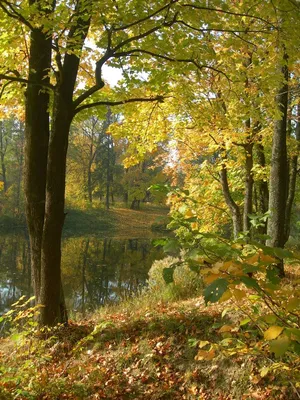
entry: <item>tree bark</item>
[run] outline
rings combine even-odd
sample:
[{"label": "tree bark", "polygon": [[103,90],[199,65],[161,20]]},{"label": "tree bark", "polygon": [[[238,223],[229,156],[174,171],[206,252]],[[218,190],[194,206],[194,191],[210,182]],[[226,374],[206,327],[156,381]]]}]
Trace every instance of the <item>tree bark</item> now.
[{"label": "tree bark", "polygon": [[[28,79],[32,84],[27,85],[25,107],[25,158],[24,179],[25,197],[26,215],[30,241],[32,280],[37,304],[41,301],[40,295],[41,283],[41,255],[45,210],[46,188],[47,160],[49,136],[49,112],[48,110],[50,98],[48,90],[42,90],[42,85],[50,83],[47,74],[51,66],[51,39],[47,33],[41,29],[32,30],[30,38],[30,46],[29,69]],[[32,0],[29,4],[34,4]]]},{"label": "tree bark", "polygon": [[[253,168],[253,144],[250,137],[247,137],[248,143],[244,145],[245,153],[245,189],[244,200],[243,223],[243,232],[250,232],[251,225],[250,222],[249,214],[251,214],[253,209],[253,185],[254,183],[252,170]],[[250,130],[250,120],[248,128]]]},{"label": "tree bark", "polygon": [[286,203],[285,218],[285,243],[288,239],[290,234],[290,226],[291,220],[292,208],[294,201],[296,188],[296,184],[298,168],[298,153],[300,149],[300,102],[297,106],[297,120],[295,132],[295,137],[297,141],[297,149],[295,154],[291,157],[289,169],[289,175],[288,194]]},{"label": "tree bark", "polygon": [[6,145],[4,142],[4,126],[3,121],[0,121],[0,149],[1,169],[2,175],[3,187],[4,193],[6,193],[8,188],[7,178],[6,174],[5,155],[7,146]]},{"label": "tree bark", "polygon": [[[262,179],[257,182],[258,196],[257,195],[258,200],[258,204],[257,211],[261,213],[261,214],[265,214],[268,211],[269,195],[268,183]],[[261,168],[265,168],[266,164],[264,151],[264,147],[261,143],[257,143],[256,146],[256,153],[258,164],[259,164]],[[263,233],[266,233],[266,229],[265,227],[265,232]]]},{"label": "tree bark", "polygon": [[[271,163],[270,184],[269,205],[270,215],[267,232],[270,237],[267,241],[267,245],[274,247],[284,247],[286,241],[285,226],[285,216],[287,201],[287,188],[288,177],[287,154],[286,138],[287,136],[287,120],[288,98],[288,77],[287,56],[285,52],[284,57],[285,65],[282,67],[281,72],[285,81],[278,93],[277,98],[278,107],[281,113],[281,118],[275,121],[274,127],[272,149]],[[283,261],[278,265],[281,275],[284,275],[284,270]]]},{"label": "tree bark", "polygon": [[[30,42],[29,74],[28,79],[31,83],[27,86],[26,99],[25,154],[25,189],[26,211],[30,240],[34,291],[36,298],[36,302],[42,304],[40,319],[42,325],[54,325],[59,322],[66,322],[67,318],[61,280],[61,236],[65,216],[64,210],[66,159],[70,126],[74,116],[73,95],[79,64],[79,57],[71,51],[65,55],[64,61],[57,76],[57,83],[54,94],[51,127],[51,136],[49,131],[50,121],[49,114],[50,96],[46,87],[50,84],[48,73],[51,67],[51,57],[52,41],[51,34],[42,28],[34,28],[31,33]],[[72,44],[76,36],[76,46],[82,47],[88,31],[90,21],[80,19],[80,0],[75,11],[77,22],[70,29],[67,42]],[[36,3],[40,8],[40,12],[49,15],[52,11],[47,8],[42,10],[42,2],[31,0],[31,4]]]},{"label": "tree bark", "polygon": [[235,202],[232,197],[230,193],[228,182],[226,165],[222,162],[222,168],[220,174],[220,179],[225,200],[226,203],[230,210],[232,218],[233,226],[233,234],[235,239],[237,238],[239,234],[242,230],[242,220],[240,211],[239,207]]}]

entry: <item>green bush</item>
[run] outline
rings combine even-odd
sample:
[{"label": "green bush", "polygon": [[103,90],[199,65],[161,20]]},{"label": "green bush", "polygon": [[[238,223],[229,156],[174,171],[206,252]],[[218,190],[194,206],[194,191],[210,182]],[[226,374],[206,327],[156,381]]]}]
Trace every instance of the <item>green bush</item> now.
[{"label": "green bush", "polygon": [[[202,286],[201,278],[198,273],[192,271],[186,263],[181,263],[179,259],[169,256],[163,259],[155,261],[152,265],[148,273],[149,278],[148,281],[148,287],[147,289],[148,293],[155,294],[163,300],[177,300],[192,297],[200,293]],[[171,283],[166,283],[163,273],[164,269],[172,267],[172,266],[176,265],[174,269],[173,282]]]}]

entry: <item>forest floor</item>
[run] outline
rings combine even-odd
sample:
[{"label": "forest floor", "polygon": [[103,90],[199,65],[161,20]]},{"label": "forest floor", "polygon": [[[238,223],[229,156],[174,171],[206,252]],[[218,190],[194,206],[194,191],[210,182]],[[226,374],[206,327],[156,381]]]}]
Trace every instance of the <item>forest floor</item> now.
[{"label": "forest floor", "polygon": [[[70,321],[69,326],[59,326],[51,330],[38,331],[32,332],[29,325],[22,334],[15,333],[8,338],[0,340],[0,355],[2,359],[0,369],[0,399],[45,399],[49,400],[68,399],[154,400],[163,399],[175,400],[188,399],[192,400],[299,399],[299,389],[296,383],[299,378],[299,370],[282,358],[278,360],[263,352],[256,352],[252,341],[260,341],[253,333],[253,327],[244,326],[238,331],[229,332],[224,326],[230,326],[238,316],[237,310],[222,316],[224,305],[205,306],[202,296],[186,300],[165,302],[155,300],[155,296],[148,297],[143,296],[112,306],[103,308],[89,318],[79,321]],[[241,339],[246,346],[230,346],[230,340],[238,344]],[[227,339],[228,345],[223,346]]]}]

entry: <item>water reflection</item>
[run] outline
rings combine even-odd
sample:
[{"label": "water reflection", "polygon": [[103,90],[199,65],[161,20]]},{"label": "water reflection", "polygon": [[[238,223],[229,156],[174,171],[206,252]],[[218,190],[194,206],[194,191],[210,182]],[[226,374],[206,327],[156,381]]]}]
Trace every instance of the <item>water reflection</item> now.
[{"label": "water reflection", "polygon": [[[135,292],[145,285],[148,271],[154,260],[163,257],[162,250],[153,247],[151,239],[107,239],[92,237],[64,238],[62,256],[62,273],[66,300],[68,309],[85,314],[86,312],[94,309],[108,302],[117,301]],[[22,295],[30,296],[32,291],[30,283],[30,260],[28,239],[25,235],[14,235],[0,236],[0,312],[5,310]]]}]

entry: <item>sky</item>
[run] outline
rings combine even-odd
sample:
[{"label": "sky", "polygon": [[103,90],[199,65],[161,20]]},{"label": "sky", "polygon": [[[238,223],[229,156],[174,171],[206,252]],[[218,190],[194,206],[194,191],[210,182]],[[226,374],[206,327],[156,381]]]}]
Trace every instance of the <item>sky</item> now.
[{"label": "sky", "polygon": [[104,80],[108,82],[111,87],[115,86],[118,82],[119,80],[123,78],[122,71],[121,69],[115,68],[105,65],[104,65],[102,69],[102,72]]}]

